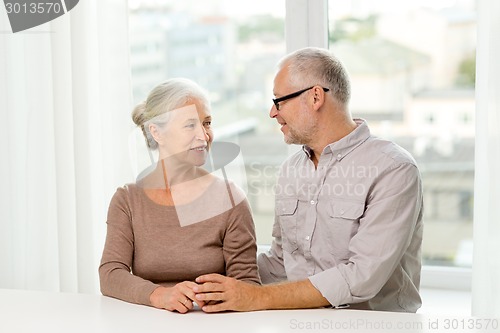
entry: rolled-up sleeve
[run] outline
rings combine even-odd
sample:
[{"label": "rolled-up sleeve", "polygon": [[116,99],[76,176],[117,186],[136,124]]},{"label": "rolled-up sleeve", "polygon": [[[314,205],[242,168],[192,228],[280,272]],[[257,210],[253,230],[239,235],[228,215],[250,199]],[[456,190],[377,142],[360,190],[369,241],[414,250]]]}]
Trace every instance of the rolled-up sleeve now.
[{"label": "rolled-up sleeve", "polygon": [[[421,234],[415,235],[415,231],[420,220],[422,203],[422,187],[419,172],[416,166],[411,163],[396,163],[384,171],[376,178],[367,194],[365,210],[359,221],[359,228],[350,240],[348,245],[349,255],[348,259],[330,268],[309,277],[310,281],[333,306],[344,304],[364,302],[371,299],[380,292],[383,287],[389,284],[392,291],[403,287],[404,282],[395,272],[407,250],[412,242],[421,242]],[[420,261],[416,259],[403,267],[409,276],[413,271],[420,270]],[[413,253],[409,256],[419,256],[421,253]]]}]

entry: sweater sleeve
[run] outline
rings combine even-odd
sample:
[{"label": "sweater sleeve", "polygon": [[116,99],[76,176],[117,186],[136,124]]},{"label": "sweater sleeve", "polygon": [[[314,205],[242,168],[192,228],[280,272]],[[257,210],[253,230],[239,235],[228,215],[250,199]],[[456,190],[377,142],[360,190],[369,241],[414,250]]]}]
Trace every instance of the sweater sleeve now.
[{"label": "sweater sleeve", "polygon": [[139,304],[150,305],[149,295],[159,286],[147,280],[141,278],[132,274],[131,270],[134,254],[134,234],[132,224],[132,214],[128,197],[128,191],[126,187],[118,188],[111,201],[108,212],[107,221],[107,234],[99,271],[100,284],[100,288],[103,295],[120,299],[129,302]]},{"label": "sweater sleeve", "polygon": [[227,227],[223,243],[223,250],[226,268],[226,275],[244,281],[257,284],[261,284],[258,272],[256,257],[257,249],[254,222],[252,216],[251,209],[247,200],[242,191],[234,186],[232,186],[231,191],[236,203],[228,216]]}]

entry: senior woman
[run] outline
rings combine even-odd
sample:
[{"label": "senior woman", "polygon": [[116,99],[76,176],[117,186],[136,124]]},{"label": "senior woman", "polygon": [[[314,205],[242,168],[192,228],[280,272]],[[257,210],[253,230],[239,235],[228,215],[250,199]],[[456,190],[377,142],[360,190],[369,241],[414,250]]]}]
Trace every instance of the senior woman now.
[{"label": "senior woman", "polygon": [[[170,79],[160,84],[152,90],[146,101],[138,105],[132,113],[133,120],[142,130],[149,149],[158,150],[158,164],[135,182],[118,188],[110,203],[107,220],[107,234],[99,271],[101,290],[102,294],[130,302],[185,313],[193,309],[195,278],[206,273],[217,273],[256,284],[260,283],[256,262],[256,246],[254,225],[249,204],[241,190],[231,182],[216,176],[202,168],[206,161],[213,138],[209,100],[204,90],[194,82],[186,79]],[[202,307],[204,302],[196,301]]]}]

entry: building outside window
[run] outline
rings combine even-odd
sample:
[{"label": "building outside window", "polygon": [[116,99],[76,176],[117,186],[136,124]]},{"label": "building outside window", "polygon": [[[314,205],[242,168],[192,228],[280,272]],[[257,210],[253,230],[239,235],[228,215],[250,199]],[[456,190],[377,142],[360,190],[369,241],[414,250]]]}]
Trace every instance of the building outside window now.
[{"label": "building outside window", "polygon": [[475,1],[399,1],[329,0],[329,47],[345,64],[351,76],[353,93],[350,107],[354,117],[366,118],[374,135],[393,140],[409,151],[415,158],[422,173],[424,193],[424,232],[423,257],[425,265],[463,266],[470,267],[472,263],[472,233],[474,170],[475,102],[474,98],[476,29]]},{"label": "building outside window", "polygon": [[[474,99],[476,22],[475,17],[475,0],[447,1],[406,1],[328,0],[329,47],[345,64],[352,81],[352,96],[350,106],[353,116],[366,119],[375,135],[395,141],[409,151],[416,159],[422,173],[425,205],[423,258],[426,265],[463,266],[470,268],[473,210],[475,103]],[[189,77],[209,90],[213,109],[215,140],[235,142],[241,147],[240,157],[244,168],[244,186],[254,215],[258,244],[270,245],[274,215],[274,186],[279,166],[291,152],[276,124],[269,116],[276,62],[286,53],[285,30],[286,0],[240,2],[220,0],[203,1],[181,1],[130,1],[130,44],[134,100],[138,104],[157,83],[172,77]]]}]

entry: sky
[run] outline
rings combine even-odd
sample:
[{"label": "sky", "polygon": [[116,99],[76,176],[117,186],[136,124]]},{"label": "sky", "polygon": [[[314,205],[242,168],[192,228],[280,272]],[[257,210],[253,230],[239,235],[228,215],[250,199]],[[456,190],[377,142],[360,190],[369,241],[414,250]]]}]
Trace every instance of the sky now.
[{"label": "sky", "polygon": [[396,0],[329,0],[329,16],[332,18],[336,18],[345,16],[354,13],[354,16],[358,16],[374,12],[374,13],[381,12],[387,13],[394,12],[400,12],[407,9],[422,7],[440,9],[456,5],[458,4],[471,7],[474,7],[475,0]]},{"label": "sky", "polygon": [[248,1],[226,0],[206,0],[202,1],[198,0],[184,0],[180,1],[166,0],[129,0],[130,5],[132,8],[137,6],[140,4],[160,4],[158,5],[173,4],[176,8],[187,9],[191,12],[195,12],[198,11],[205,14],[212,13],[225,14],[232,17],[247,17],[251,15],[261,14],[276,13],[277,16],[284,16],[285,12],[285,0],[252,0]]},{"label": "sky", "polygon": [[[191,12],[198,12],[203,14],[212,13],[225,14],[232,17],[247,17],[253,15],[274,13],[275,15],[284,17],[285,11],[285,0],[246,0],[242,1],[234,0],[181,0],[129,0],[130,6],[135,7],[141,4],[153,4],[160,5],[171,4],[178,8],[187,9]],[[475,0],[373,0],[329,0],[329,15],[335,17],[344,16],[353,11],[359,12],[380,11],[389,12],[418,7],[444,8],[456,4],[467,4],[471,6],[475,3]],[[310,1],[320,1],[318,0],[307,0]]]}]

